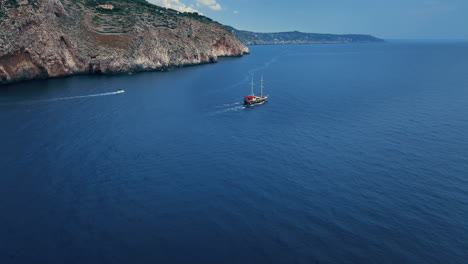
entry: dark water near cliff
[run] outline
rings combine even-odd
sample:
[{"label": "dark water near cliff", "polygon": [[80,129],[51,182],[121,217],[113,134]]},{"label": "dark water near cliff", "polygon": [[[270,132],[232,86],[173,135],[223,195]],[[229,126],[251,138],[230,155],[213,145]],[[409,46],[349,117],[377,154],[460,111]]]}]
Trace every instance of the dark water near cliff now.
[{"label": "dark water near cliff", "polygon": [[[165,73],[146,73],[117,77],[87,76],[24,83],[0,88],[0,263],[465,263],[468,258],[468,43],[428,43],[423,42],[349,45],[251,46],[252,54],[244,57],[223,59],[221,63],[181,69]],[[239,102],[249,91],[249,74],[264,74],[269,103],[246,109]],[[123,88],[125,93],[113,94]]]}]

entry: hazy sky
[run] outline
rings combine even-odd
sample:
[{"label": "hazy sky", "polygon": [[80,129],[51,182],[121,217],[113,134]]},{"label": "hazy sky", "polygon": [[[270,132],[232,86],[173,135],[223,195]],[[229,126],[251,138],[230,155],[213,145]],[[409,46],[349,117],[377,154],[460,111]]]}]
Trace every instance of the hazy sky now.
[{"label": "hazy sky", "polygon": [[468,0],[330,0],[148,0],[149,2],[183,11],[197,11],[221,23],[234,26],[239,29],[262,32],[290,31],[295,30],[307,32],[330,33],[356,33],[371,34],[381,38],[394,39],[468,39]]}]

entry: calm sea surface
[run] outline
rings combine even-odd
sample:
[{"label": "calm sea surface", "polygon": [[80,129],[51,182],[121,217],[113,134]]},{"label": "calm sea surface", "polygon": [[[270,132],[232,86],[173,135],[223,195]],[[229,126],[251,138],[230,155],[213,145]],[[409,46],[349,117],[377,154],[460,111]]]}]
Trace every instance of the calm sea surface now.
[{"label": "calm sea surface", "polygon": [[[0,263],[380,263],[467,263],[468,255],[468,42],[392,42],[383,44],[251,46],[252,54],[241,58],[224,58],[220,63],[180,69],[164,73],[158,72],[119,76],[84,76],[23,83],[0,87]],[[268,103],[245,109],[240,103],[243,96],[248,94],[251,74],[258,81],[262,73],[265,80],[265,92],[271,95]]]}]

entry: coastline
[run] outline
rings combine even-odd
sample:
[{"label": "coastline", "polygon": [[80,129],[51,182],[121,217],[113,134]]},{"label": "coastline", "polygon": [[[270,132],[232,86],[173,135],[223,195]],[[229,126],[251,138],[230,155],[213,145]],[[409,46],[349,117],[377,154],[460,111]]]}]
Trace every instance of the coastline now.
[{"label": "coastline", "polygon": [[131,67],[129,71],[104,71],[106,72],[77,71],[72,73],[54,76],[42,75],[35,76],[34,78],[23,79],[19,79],[3,82],[5,81],[0,81],[0,90],[3,87],[7,87],[14,84],[22,83],[40,80],[55,79],[65,78],[77,76],[96,75],[119,76],[142,73],[145,72],[164,72],[173,71],[181,68],[198,66],[210,64],[215,64],[219,62],[219,58],[238,58],[242,57],[246,55],[250,55],[250,51],[248,50],[240,54],[234,54],[222,55],[214,57],[210,57],[210,59],[201,61],[196,63],[186,63],[167,65],[162,66],[154,68],[144,68],[139,65],[135,67]]}]

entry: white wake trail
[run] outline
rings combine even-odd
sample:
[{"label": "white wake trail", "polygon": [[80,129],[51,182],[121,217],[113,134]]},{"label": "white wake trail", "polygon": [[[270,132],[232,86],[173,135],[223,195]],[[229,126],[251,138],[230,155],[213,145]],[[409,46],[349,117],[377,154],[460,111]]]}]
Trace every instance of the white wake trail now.
[{"label": "white wake trail", "polygon": [[241,102],[238,102],[230,104],[225,104],[223,108],[225,109],[223,109],[212,112],[207,115],[212,116],[213,116],[221,114],[228,112],[238,111],[241,110],[245,109],[245,106],[240,103]]},{"label": "white wake trail", "polygon": [[97,94],[85,95],[79,96],[63,97],[51,99],[43,100],[46,101],[58,101],[63,100],[76,99],[92,97],[98,97],[103,96],[114,95],[124,93],[126,92],[124,90],[120,90],[115,92],[110,92]]},{"label": "white wake trail", "polygon": [[231,103],[219,105],[214,106],[217,108],[224,108],[233,106],[241,104],[241,102],[233,102],[235,103]]},{"label": "white wake trail", "polygon": [[34,100],[19,102],[4,103],[0,105],[9,105],[26,104],[45,103],[59,101],[63,100],[80,99],[84,98],[97,97],[115,95],[125,93],[125,91],[123,90],[118,90],[120,91],[101,93],[97,94],[85,95],[77,96],[63,97],[47,99],[38,100]]}]

